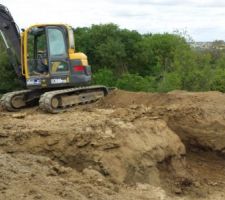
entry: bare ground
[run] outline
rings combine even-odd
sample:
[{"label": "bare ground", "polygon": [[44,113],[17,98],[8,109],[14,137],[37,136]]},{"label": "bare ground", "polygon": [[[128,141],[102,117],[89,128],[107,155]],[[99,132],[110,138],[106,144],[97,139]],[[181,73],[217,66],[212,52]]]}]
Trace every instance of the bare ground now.
[{"label": "bare ground", "polygon": [[168,200],[172,199],[183,200],[221,200],[225,198],[225,95],[219,92],[197,93],[190,93],[182,91],[176,91],[166,94],[132,93],[118,90],[99,102],[91,105],[86,105],[71,109],[65,113],[54,115],[44,113],[36,107],[27,109],[17,113],[0,112],[0,199],[53,199],[86,199],[151,200]]}]

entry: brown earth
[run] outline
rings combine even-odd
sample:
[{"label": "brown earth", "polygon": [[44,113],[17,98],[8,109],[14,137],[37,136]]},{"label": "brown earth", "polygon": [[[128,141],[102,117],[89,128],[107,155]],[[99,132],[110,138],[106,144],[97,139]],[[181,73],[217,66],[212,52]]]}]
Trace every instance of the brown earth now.
[{"label": "brown earth", "polygon": [[26,199],[69,199],[124,200],[168,200],[172,199],[179,200],[221,200],[225,198],[225,95],[218,92],[196,93],[190,93],[182,91],[176,91],[166,94],[133,93],[117,90],[104,99],[94,104],[86,105],[71,109],[65,113],[54,115],[43,113],[37,107],[26,109],[18,113],[0,112],[0,200],[7,199],[13,200]]}]

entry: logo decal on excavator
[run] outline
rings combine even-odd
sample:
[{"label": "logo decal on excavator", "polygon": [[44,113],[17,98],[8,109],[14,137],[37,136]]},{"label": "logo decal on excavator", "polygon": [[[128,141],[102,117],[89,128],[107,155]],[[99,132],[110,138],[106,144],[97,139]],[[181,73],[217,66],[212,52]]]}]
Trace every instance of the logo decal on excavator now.
[{"label": "logo decal on excavator", "polygon": [[27,81],[27,85],[41,85],[41,80],[39,79],[28,79]]}]

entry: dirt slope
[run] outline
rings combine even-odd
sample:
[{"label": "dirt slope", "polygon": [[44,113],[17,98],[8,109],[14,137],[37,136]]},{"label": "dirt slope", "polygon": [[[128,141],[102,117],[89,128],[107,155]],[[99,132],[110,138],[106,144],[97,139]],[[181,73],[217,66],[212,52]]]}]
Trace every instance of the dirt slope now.
[{"label": "dirt slope", "polygon": [[201,93],[190,93],[179,91],[166,94],[133,93],[118,90],[95,104],[87,105],[72,109],[68,112],[55,115],[45,114],[37,108],[26,109],[18,113],[12,113],[0,112],[0,199],[97,199],[134,199],[165,200],[176,199],[180,200],[199,199],[225,199],[225,162],[224,158],[225,148],[225,104],[225,95],[217,92]]},{"label": "dirt slope", "polygon": [[187,144],[195,145],[197,146],[218,151],[224,154],[225,150],[225,95],[218,92],[208,92],[190,93],[182,91],[176,91],[166,94],[135,93],[122,91],[116,91],[99,104],[104,107],[129,108],[134,109],[137,116],[155,116],[166,121],[168,126]]}]

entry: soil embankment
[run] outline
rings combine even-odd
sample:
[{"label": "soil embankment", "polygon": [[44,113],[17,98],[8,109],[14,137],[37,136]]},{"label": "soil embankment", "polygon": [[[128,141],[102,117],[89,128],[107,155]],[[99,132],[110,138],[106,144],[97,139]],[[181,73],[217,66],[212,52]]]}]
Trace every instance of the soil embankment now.
[{"label": "soil embankment", "polygon": [[219,92],[197,93],[191,93],[180,91],[176,91],[166,94],[133,93],[117,90],[104,99],[94,104],[82,106],[72,109],[68,112],[54,115],[44,113],[37,108],[30,108],[17,113],[0,112],[0,199],[83,199],[113,199],[168,200],[172,199],[185,200],[196,199],[219,200],[225,199],[225,119],[225,95]]}]

